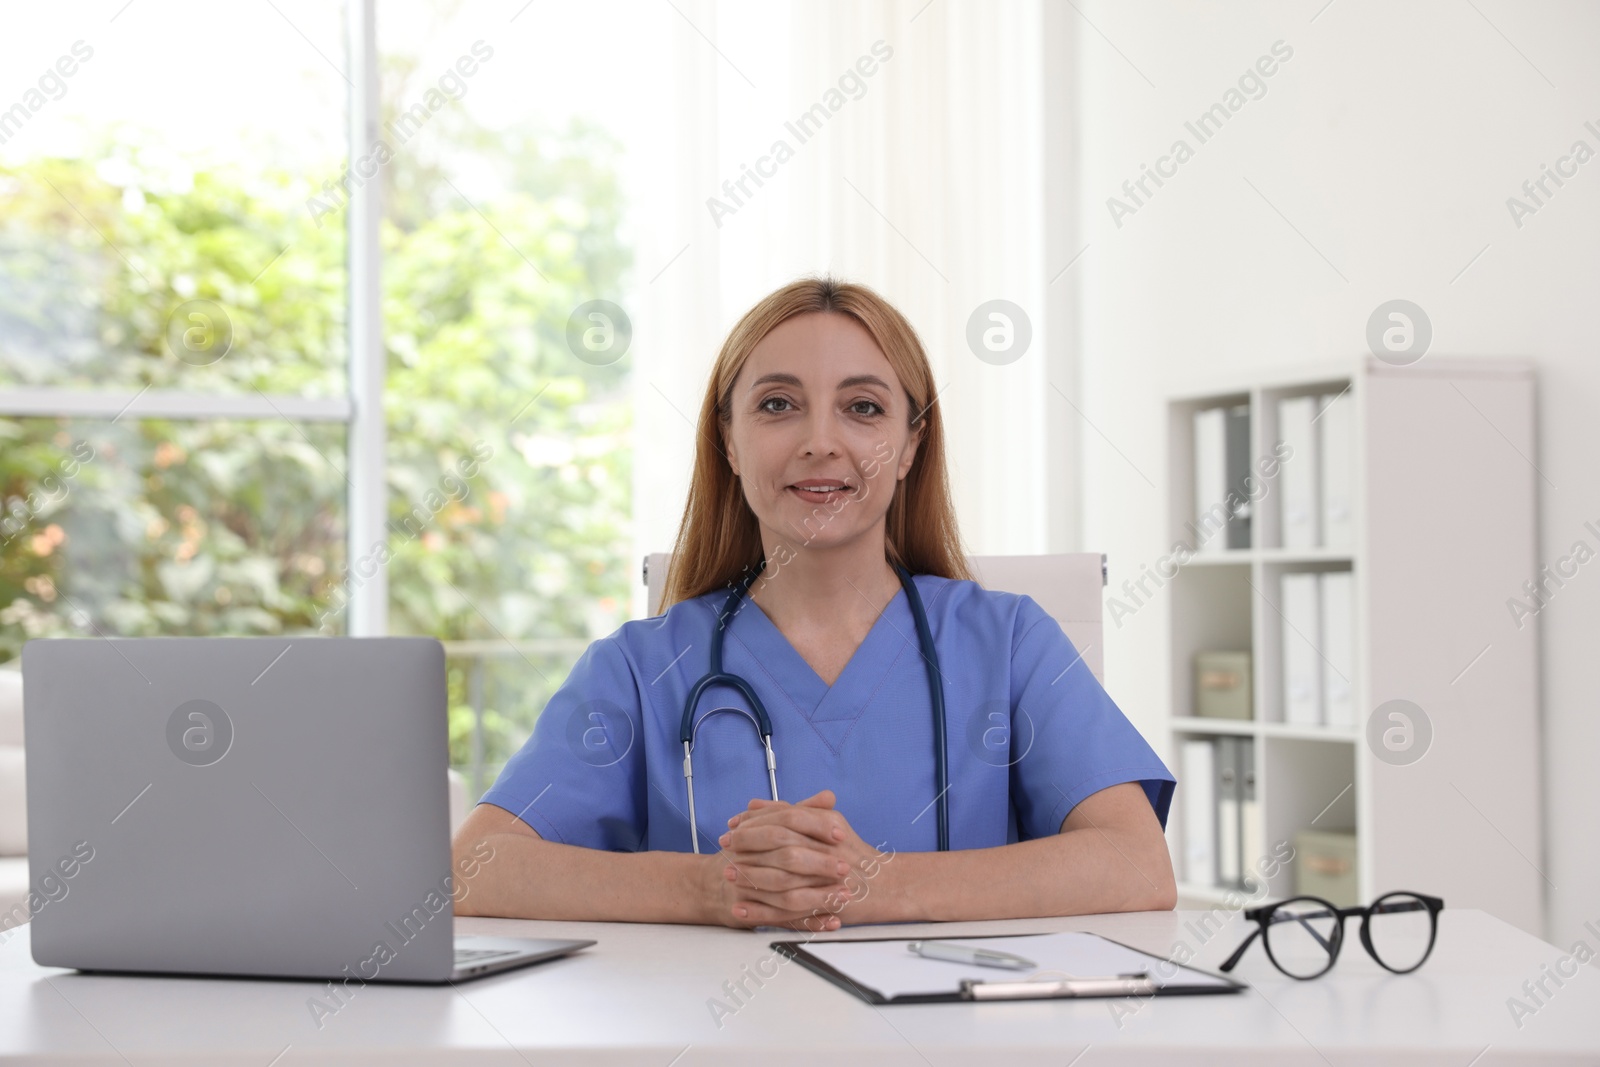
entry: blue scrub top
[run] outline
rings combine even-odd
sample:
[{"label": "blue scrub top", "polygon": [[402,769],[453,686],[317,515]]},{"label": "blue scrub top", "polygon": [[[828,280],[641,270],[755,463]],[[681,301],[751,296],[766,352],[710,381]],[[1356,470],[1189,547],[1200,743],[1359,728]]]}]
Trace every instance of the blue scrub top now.
[{"label": "blue scrub top", "polygon": [[[920,574],[913,579],[922,597],[941,662],[946,705],[951,849],[973,849],[1054,835],[1077,802],[1111,785],[1138,780],[1164,827],[1176,780],[1099,684],[1055,619],[1028,596],[988,590],[973,582]],[[709,640],[727,589],[675,604],[663,615],[630,622],[589,646],[539,717],[532,734],[481,799],[516,814],[547,840],[602,849],[691,851],[679,727],[688,692],[708,670]],[[928,682],[906,593],[900,589],[831,688],[819,677],[755,602],[745,597],[725,636],[724,669],[742,676],[757,691],[771,718],[779,797],[791,803],[832,788],[840,811],[866,843],[905,852],[937,850],[932,721]],[[697,709],[694,772],[697,823],[703,852],[715,852],[729,817],[769,794],[763,749],[747,704],[735,689],[708,686]]]}]

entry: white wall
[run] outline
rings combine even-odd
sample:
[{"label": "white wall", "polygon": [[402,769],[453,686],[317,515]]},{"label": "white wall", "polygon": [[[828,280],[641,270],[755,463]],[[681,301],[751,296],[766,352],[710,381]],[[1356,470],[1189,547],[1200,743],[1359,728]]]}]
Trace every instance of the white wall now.
[{"label": "white wall", "polygon": [[[1600,547],[1582,523],[1600,519],[1595,457],[1600,451],[1600,369],[1594,333],[1600,278],[1600,157],[1590,161],[1518,229],[1505,202],[1580,139],[1599,153],[1600,105],[1600,4],[1515,4],[1502,0],[1305,0],[1291,4],[1086,3],[1079,30],[1082,233],[1092,246],[1079,267],[1085,416],[1109,436],[1084,435],[1085,545],[1112,552],[1114,582],[1161,554],[1166,479],[1162,397],[1188,379],[1360,356],[1367,317],[1380,302],[1402,297],[1420,304],[1433,321],[1435,354],[1531,356],[1540,374],[1540,469],[1546,477],[1538,516],[1543,559],[1552,561],[1580,538]],[[1600,564],[1581,570],[1542,612],[1546,836],[1543,848],[1517,841],[1550,880],[1546,937],[1571,945],[1585,920],[1600,919],[1600,858],[1593,826],[1600,803],[1600,717],[1594,706],[1600,687]],[[1154,737],[1168,686],[1164,650],[1167,605],[1159,600],[1107,634],[1107,672],[1119,702]],[[1250,100],[1204,145],[1184,128],[1279,39],[1294,49],[1259,99]],[[1105,202],[1182,136],[1195,155],[1118,228]],[[1480,850],[1485,864],[1524,862],[1488,827],[1462,846]],[[1507,613],[1506,641],[1519,639]],[[1527,782],[1484,783],[1523,790]]]},{"label": "white wall", "polygon": [[[669,549],[681,516],[694,445],[693,426],[715,356],[730,327],[757,299],[802,274],[825,271],[870,284],[902,310],[919,332],[934,368],[947,427],[950,471],[964,534],[976,553],[1035,553],[1070,547],[1078,527],[1076,434],[1064,394],[1077,402],[1070,273],[1051,284],[1075,249],[1076,206],[1070,196],[1045,197],[1070,192],[1070,161],[1045,134],[1072,125],[1070,65],[1049,68],[1042,27],[1048,20],[1068,42],[1076,30],[1036,0],[996,8],[980,0],[751,5],[731,0],[684,0],[666,24],[659,59],[660,92],[639,105],[655,114],[659,143],[636,152],[648,173],[638,186],[649,199],[640,226],[635,510],[638,554]],[[705,202],[788,134],[783,123],[804,113],[880,40],[893,52],[848,102],[719,227]],[[966,321],[978,304],[996,297],[1014,301],[1031,316],[1034,339],[1025,357],[1003,367],[980,361],[966,345]]]}]

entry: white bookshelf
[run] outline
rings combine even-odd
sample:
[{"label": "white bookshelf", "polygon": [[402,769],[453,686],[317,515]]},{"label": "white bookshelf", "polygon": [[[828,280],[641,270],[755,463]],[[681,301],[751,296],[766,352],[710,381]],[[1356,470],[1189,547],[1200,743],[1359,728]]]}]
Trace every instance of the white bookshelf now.
[{"label": "white bookshelf", "polygon": [[[1353,542],[1348,549],[1282,548],[1277,483],[1253,509],[1251,547],[1198,554],[1163,587],[1169,606],[1170,703],[1166,743],[1180,781],[1168,832],[1184,905],[1209,905],[1225,900],[1228,890],[1190,880],[1183,866],[1181,744],[1187,738],[1238,735],[1254,738],[1259,838],[1268,852],[1303,828],[1356,833],[1361,901],[1404,888],[1442,896],[1450,907],[1478,907],[1542,935],[1544,898],[1536,625],[1517,630],[1505,605],[1538,570],[1535,522],[1538,485],[1533,372],[1521,361],[1428,358],[1406,368],[1368,359],[1260,380],[1232,379],[1202,384],[1168,398],[1169,543],[1188,539],[1184,526],[1195,514],[1193,413],[1212,406],[1249,405],[1252,460],[1271,455],[1278,439],[1277,402],[1284,397],[1343,394],[1351,404]],[[1355,603],[1354,728],[1284,722],[1279,581],[1284,572],[1352,571]],[[1193,654],[1222,648],[1252,653],[1252,720],[1240,721],[1194,717]],[[1425,756],[1399,766],[1379,759],[1367,739],[1368,717],[1391,698],[1413,701],[1428,715],[1434,734]],[[1291,864],[1268,881],[1269,900],[1296,891]]]}]

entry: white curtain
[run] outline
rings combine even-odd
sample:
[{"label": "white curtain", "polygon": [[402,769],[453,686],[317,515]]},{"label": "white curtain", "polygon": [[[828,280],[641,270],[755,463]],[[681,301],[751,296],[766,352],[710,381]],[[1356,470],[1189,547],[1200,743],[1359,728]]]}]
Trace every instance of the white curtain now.
[{"label": "white curtain", "polygon": [[[714,357],[731,324],[760,297],[803,273],[828,272],[870,285],[896,304],[918,330],[934,366],[949,432],[951,473],[964,534],[973,552],[1033,553],[1076,549],[1079,434],[1072,292],[1076,223],[1065,164],[1070,163],[1070,59],[1061,19],[1036,1],[1002,5],[919,0],[755,5],[708,0],[674,0],[663,21],[653,99],[652,146],[642,150],[637,315],[635,495],[639,554],[668,549],[681,514],[693,454],[693,426]],[[1020,304],[1031,322],[1032,342],[1023,358],[999,367],[978,359],[966,342],[968,317],[979,304],[997,297]],[[802,142],[799,118],[818,103],[837,108]],[[759,165],[772,176],[746,183],[738,205],[723,188]],[[733,210],[716,221],[706,202],[714,196]],[[781,139],[793,152],[780,163],[771,149]]]}]

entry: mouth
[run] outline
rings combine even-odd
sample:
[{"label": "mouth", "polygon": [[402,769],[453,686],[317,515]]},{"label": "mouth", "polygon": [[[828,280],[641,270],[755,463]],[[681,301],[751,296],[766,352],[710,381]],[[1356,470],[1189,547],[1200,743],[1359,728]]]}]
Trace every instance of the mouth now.
[{"label": "mouth", "polygon": [[787,490],[806,502],[813,503],[826,503],[839,498],[847,498],[855,493],[855,488],[851,483],[843,481],[830,481],[822,479],[810,479],[788,486]]}]

